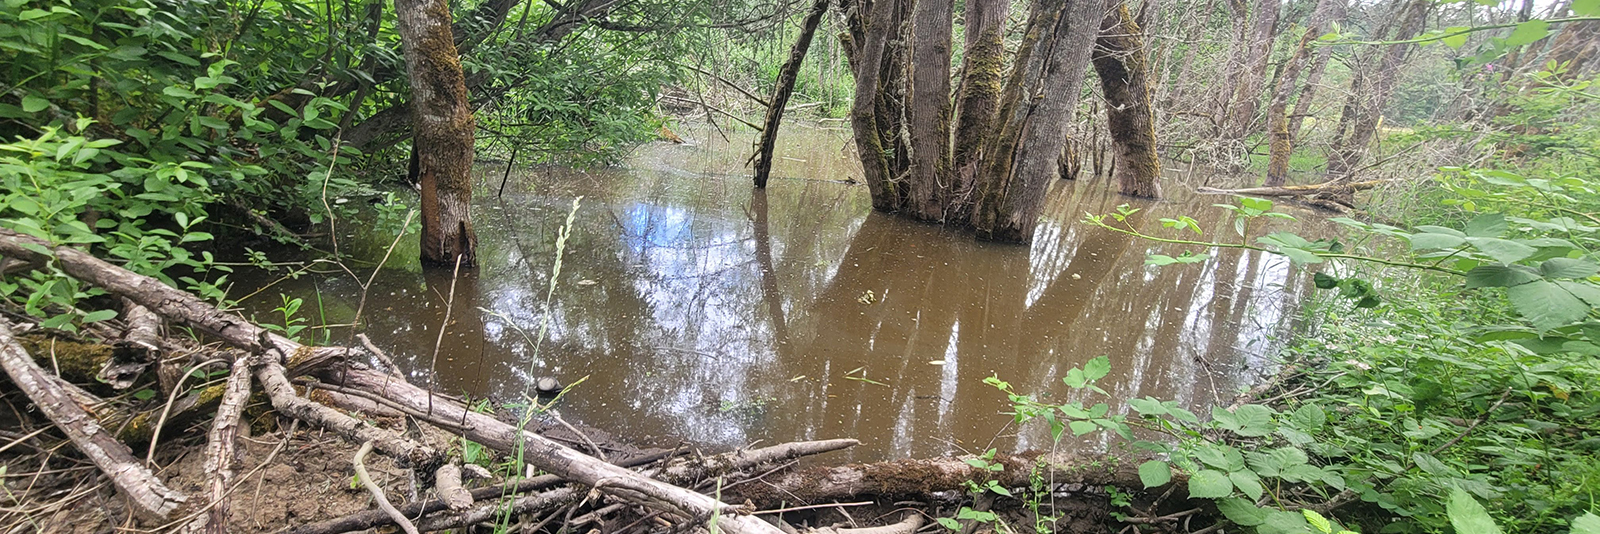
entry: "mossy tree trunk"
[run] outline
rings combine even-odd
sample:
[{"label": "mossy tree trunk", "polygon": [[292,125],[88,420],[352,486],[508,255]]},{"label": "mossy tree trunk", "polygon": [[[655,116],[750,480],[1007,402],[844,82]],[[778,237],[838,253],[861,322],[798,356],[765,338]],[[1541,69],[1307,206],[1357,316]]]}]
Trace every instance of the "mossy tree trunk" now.
[{"label": "mossy tree trunk", "polygon": [[953,220],[965,220],[970,217],[970,198],[979,172],[984,141],[992,132],[1003,86],[1006,67],[1003,37],[1010,4],[1010,0],[967,0],[965,6],[965,36],[961,83],[957,93],[956,124],[952,154],[954,184],[950,203],[955,209],[946,215]]},{"label": "mossy tree trunk", "polygon": [[[1336,10],[1342,10],[1343,0],[1319,0],[1291,57],[1282,64],[1276,78],[1268,111],[1269,159],[1266,181],[1266,186],[1279,186],[1286,183],[1297,128],[1292,128],[1288,111],[1289,101],[1293,94],[1301,71],[1311,56],[1310,42],[1325,33]],[[1300,97],[1308,102],[1311,89],[1309,85]]]},{"label": "mossy tree trunk", "polygon": [[900,209],[902,193],[895,180],[895,149],[899,143],[891,124],[892,116],[884,111],[891,107],[886,94],[892,84],[885,84],[886,78],[893,79],[893,73],[885,77],[886,63],[893,63],[888,52],[890,37],[898,33],[900,0],[858,0],[851,22],[852,31],[842,37],[846,39],[845,48],[853,51],[850,58],[855,75],[855,96],[851,111],[851,121],[858,155],[863,165],[864,181],[868,187],[875,210],[892,212]]},{"label": "mossy tree trunk", "polygon": [[906,52],[907,81],[905,98],[908,133],[911,152],[909,171],[905,180],[908,202],[904,209],[911,216],[927,221],[942,222],[950,196],[950,130],[951,102],[950,72],[952,60],[953,0],[914,0],[911,13],[909,43]]},{"label": "mossy tree trunk", "polygon": [[[1354,69],[1350,93],[1342,112],[1334,143],[1330,149],[1327,171],[1330,178],[1336,180],[1350,180],[1352,172],[1365,156],[1369,146],[1375,140],[1382,118],[1382,111],[1398,80],[1398,74],[1414,45],[1410,44],[1382,45],[1374,49]],[[1402,41],[1411,39],[1420,33],[1434,4],[1431,0],[1412,0],[1401,9],[1398,17],[1392,18],[1375,37],[1387,41]]]},{"label": "mossy tree trunk", "polygon": [[469,106],[465,82],[452,33],[449,6],[445,0],[394,0],[412,97],[414,172],[421,185],[421,212],[422,218],[421,259],[426,264],[474,266],[476,240],[470,216],[471,192],[471,172],[474,144],[474,119]]},{"label": "mossy tree trunk", "polygon": [[1147,52],[1143,40],[1143,32],[1124,3],[1119,3],[1102,20],[1092,58],[1107,104],[1107,125],[1118,160],[1114,173],[1121,193],[1139,197],[1158,198],[1162,195],[1159,182],[1161,167],[1157,153]]},{"label": "mossy tree trunk", "polygon": [[793,91],[799,71],[820,21],[829,8],[830,0],[816,0],[802,23],[801,31],[791,50],[790,54],[780,71],[767,111],[763,131],[756,145],[754,187],[764,188],[770,176],[776,141],[785,107]]},{"label": "mossy tree trunk", "polygon": [[1002,100],[998,131],[985,151],[989,161],[978,185],[971,223],[980,238],[1004,242],[1029,243],[1050,183],[1058,177],[1068,126],[1072,123],[1079,100],[1079,93],[1104,9],[1103,2],[1076,0],[1037,0],[1033,7],[1025,36]]}]

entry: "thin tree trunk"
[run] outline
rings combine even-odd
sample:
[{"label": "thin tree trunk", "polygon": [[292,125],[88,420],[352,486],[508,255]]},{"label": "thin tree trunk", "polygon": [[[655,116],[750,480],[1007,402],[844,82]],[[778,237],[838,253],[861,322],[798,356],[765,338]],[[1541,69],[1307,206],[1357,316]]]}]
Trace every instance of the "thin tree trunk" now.
[{"label": "thin tree trunk", "polygon": [[474,123],[460,62],[451,32],[449,4],[444,0],[394,0],[412,94],[413,144],[421,190],[422,234],[421,260],[427,263],[446,265],[475,265],[475,236],[469,212],[471,201],[471,173],[474,139]]},{"label": "thin tree trunk", "polygon": [[1233,139],[1241,139],[1248,133],[1254,120],[1274,41],[1279,14],[1280,0],[1259,0],[1252,20],[1249,40],[1244,51],[1243,69],[1238,74],[1238,82],[1228,108],[1229,115],[1224,120],[1224,134]]},{"label": "thin tree trunk", "polygon": [[1267,186],[1280,186],[1286,182],[1295,138],[1288,115],[1288,102],[1293,92],[1300,73],[1310,55],[1310,42],[1324,33],[1334,11],[1342,5],[1343,0],[1319,0],[1306,29],[1297,44],[1294,53],[1281,67],[1277,76],[1272,98],[1268,111],[1268,131],[1270,136],[1269,159],[1266,181]]},{"label": "thin tree trunk", "polygon": [[1107,102],[1107,125],[1119,162],[1115,174],[1121,193],[1140,197],[1157,198],[1161,196],[1159,181],[1161,168],[1156,149],[1156,138],[1149,83],[1148,60],[1143,39],[1143,31],[1134,20],[1125,3],[1120,2],[1102,21],[1092,59]]},{"label": "thin tree trunk", "polygon": [[907,208],[914,217],[927,221],[943,221],[944,205],[949,196],[951,91],[950,80],[953,18],[953,0],[914,0],[911,14],[910,45],[906,51],[907,80],[906,111],[911,152],[910,167],[907,180],[909,204]]},{"label": "thin tree trunk", "polygon": [[[1293,113],[1289,117],[1288,131],[1291,137],[1297,139],[1301,138],[1304,120],[1308,115],[1315,99],[1315,95],[1321,83],[1321,79],[1332,56],[1332,47],[1320,47],[1308,67],[1305,80],[1296,102]],[[1343,2],[1339,2],[1339,11],[1332,20],[1339,20],[1343,18],[1344,8]]]},{"label": "thin tree trunk", "polygon": [[775,148],[775,144],[785,107],[791,95],[799,72],[819,23],[829,7],[830,0],[816,0],[802,23],[801,33],[791,49],[789,57],[781,68],[773,94],[768,104],[765,125],[757,145],[754,182],[755,187],[764,189],[770,175]]},{"label": "thin tree trunk", "polygon": [[972,222],[980,238],[1005,242],[1026,243],[1030,241],[1049,186],[1059,174],[1059,159],[1064,152],[1067,129],[1074,119],[1083,79],[1103,11],[1104,3],[1087,1],[1040,0],[1035,6],[1022,47],[1038,49],[1019,52],[998,120],[1002,121],[992,149],[993,161],[978,187]]},{"label": "thin tree trunk", "polygon": [[[864,1],[858,2],[859,9],[871,9],[868,13],[859,16],[859,42],[845,43],[847,50],[859,46],[859,51],[851,57],[855,70],[855,96],[851,112],[852,126],[858,154],[863,166],[863,181],[867,184],[874,208],[883,211],[894,211],[899,205],[897,187],[890,172],[891,155],[886,154],[878,118],[879,99],[885,52],[889,38],[899,27],[893,20],[895,0],[874,0],[870,4]],[[856,40],[852,31],[851,41]]]},{"label": "thin tree trunk", "polygon": [[952,207],[947,215],[950,220],[967,220],[970,216],[972,190],[982,164],[984,139],[992,133],[1003,85],[1006,67],[1003,37],[1010,4],[1010,0],[967,0],[964,13],[965,33],[962,81],[957,94],[957,119],[952,161],[955,182],[949,203]]},{"label": "thin tree trunk", "polygon": [[[1357,70],[1352,81],[1352,89],[1341,116],[1339,133],[1345,137],[1336,139],[1328,160],[1328,174],[1331,179],[1348,180],[1350,171],[1356,167],[1364,157],[1380,126],[1383,109],[1398,79],[1398,74],[1414,44],[1386,45],[1374,53],[1378,60],[1374,66],[1371,62],[1358,67],[1371,70]],[[1429,0],[1412,0],[1404,9],[1392,32],[1382,32],[1381,39],[1399,41],[1411,39],[1420,33],[1434,4]]]}]

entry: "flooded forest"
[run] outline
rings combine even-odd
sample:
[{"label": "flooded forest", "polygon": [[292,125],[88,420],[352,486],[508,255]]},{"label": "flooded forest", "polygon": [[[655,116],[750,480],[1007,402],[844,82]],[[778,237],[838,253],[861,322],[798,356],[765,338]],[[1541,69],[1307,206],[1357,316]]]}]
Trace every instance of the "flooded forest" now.
[{"label": "flooded forest", "polygon": [[0,450],[0,533],[571,533],[1600,534],[1600,87],[1600,0],[9,0],[0,4]]}]

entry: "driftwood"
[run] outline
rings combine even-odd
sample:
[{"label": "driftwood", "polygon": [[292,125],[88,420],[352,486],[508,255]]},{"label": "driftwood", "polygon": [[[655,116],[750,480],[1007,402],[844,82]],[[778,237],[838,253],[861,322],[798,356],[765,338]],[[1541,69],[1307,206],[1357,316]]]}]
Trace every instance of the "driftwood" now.
[{"label": "driftwood", "polygon": [[415,466],[430,468],[441,463],[442,456],[431,448],[384,429],[375,427],[331,408],[296,395],[280,364],[270,361],[258,366],[255,375],[267,392],[276,411],[332,431],[356,443],[371,442],[377,450]]},{"label": "driftwood", "polygon": [[1253,196],[1294,197],[1310,196],[1332,191],[1360,191],[1375,188],[1387,180],[1374,180],[1355,182],[1348,182],[1336,180],[1317,184],[1303,185],[1274,186],[1227,189],[1204,187],[1196,189],[1201,193],[1226,194]]},{"label": "driftwood", "polygon": [[822,528],[809,530],[806,534],[912,534],[922,527],[924,519],[920,513],[911,512],[903,520],[897,523],[883,526],[862,528]]},{"label": "driftwood", "polygon": [[202,528],[191,527],[191,531],[199,530],[209,534],[221,534],[227,532],[227,521],[230,505],[229,496],[235,473],[233,467],[236,460],[236,442],[239,421],[250,395],[251,374],[248,368],[248,355],[241,353],[235,359],[211,429],[208,435],[204,472],[208,475],[210,499],[213,505],[207,515],[191,524]]},{"label": "driftwood", "polygon": [[163,520],[188,498],[167,487],[135,458],[127,446],[118,441],[68,395],[62,389],[58,378],[48,374],[16,343],[8,324],[0,319],[0,364],[11,378],[13,383],[29,397],[42,413],[66,434],[77,448],[108,476],[139,514]]},{"label": "driftwood", "polygon": [[[426,416],[422,419],[438,426],[460,430],[467,438],[506,453],[520,446],[525,459],[543,470],[627,501],[698,520],[719,516],[717,525],[727,532],[776,534],[782,531],[758,518],[726,513],[737,509],[700,493],[651,479],[578,452],[536,434],[522,430],[389,375],[360,366],[344,364],[335,373],[323,373],[322,379],[344,386],[375,393]],[[191,295],[168,286],[152,278],[136,274],[69,247],[50,247],[48,242],[0,228],[0,255],[27,260],[40,259],[39,248],[50,249],[64,273],[144,306],[167,319],[189,326],[256,354],[278,353],[285,361],[281,365],[300,370],[313,370],[325,362],[339,360],[349,353],[348,349],[313,349],[271,333],[243,319],[225,313]],[[286,393],[290,386],[277,361],[271,360],[258,367],[257,377],[274,398],[274,406],[281,411],[298,407]],[[306,401],[297,416],[336,410]],[[406,450],[387,450],[383,452],[405,458]],[[354,428],[363,433],[371,428]]]},{"label": "driftwood", "polygon": [[[744,484],[725,493],[736,499],[746,499],[762,507],[782,503],[817,503],[852,497],[871,496],[888,498],[929,494],[962,489],[965,482],[992,479],[1009,488],[1027,487],[1036,468],[1045,479],[1055,484],[1079,484],[1089,486],[1143,487],[1133,462],[1110,463],[1104,458],[1089,459],[1038,457],[1033,459],[999,454],[991,461],[1002,466],[1003,470],[994,472],[967,464],[961,458],[912,459],[831,467],[814,467],[797,470],[766,479],[763,484]],[[1187,478],[1173,477],[1180,482]]]},{"label": "driftwood", "polygon": [[452,463],[439,467],[435,472],[435,489],[441,500],[445,502],[450,510],[458,511],[470,508],[474,502],[472,495],[462,484],[462,473],[460,467]]},{"label": "driftwood", "polygon": [[372,479],[365,468],[364,457],[372,450],[374,441],[367,441],[361,445],[351,461],[358,481],[371,495],[377,506],[391,518],[407,534],[418,534],[417,527],[405,516],[400,513],[389,501],[383,489],[376,483]]}]

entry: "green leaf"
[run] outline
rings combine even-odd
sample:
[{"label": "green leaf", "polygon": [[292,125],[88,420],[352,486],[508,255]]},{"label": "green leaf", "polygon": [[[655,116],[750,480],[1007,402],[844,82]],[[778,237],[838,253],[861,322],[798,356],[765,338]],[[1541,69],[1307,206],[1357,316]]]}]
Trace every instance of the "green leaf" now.
[{"label": "green leaf", "polygon": [[71,328],[71,323],[74,316],[70,314],[61,314],[46,319],[38,323],[40,327],[48,329],[57,329],[66,330]]},{"label": "green leaf", "polygon": [[1459,247],[1466,243],[1466,239],[1452,235],[1437,233],[1419,233],[1412,234],[1409,240],[1411,245],[1412,250],[1441,249],[1446,249]]},{"label": "green leaf", "polygon": [[1068,423],[1069,428],[1072,430],[1075,436],[1081,436],[1095,431],[1098,427],[1094,424],[1088,421],[1076,420]]},{"label": "green leaf", "polygon": [[49,105],[49,101],[36,95],[30,94],[23,97],[21,102],[23,111],[27,113],[34,113],[46,109]]},{"label": "green leaf", "polygon": [[1172,478],[1170,467],[1167,462],[1159,460],[1151,460],[1141,464],[1138,469],[1139,475],[1142,482],[1146,488],[1151,488],[1167,484]]},{"label": "green leaf", "polygon": [[1332,289],[1338,286],[1340,280],[1337,278],[1321,272],[1313,274],[1314,285],[1319,289]]},{"label": "green leaf", "polygon": [[1470,27],[1458,26],[1445,28],[1444,31],[1447,36],[1440,38],[1440,42],[1454,49],[1458,49],[1465,44],[1468,37],[1468,33],[1471,29]]},{"label": "green leaf", "polygon": [[1466,273],[1466,288],[1494,287],[1511,287],[1536,281],[1541,279],[1540,273],[1527,266],[1490,264],[1476,267]]},{"label": "green leaf", "polygon": [[1483,506],[1472,496],[1458,487],[1452,487],[1446,507],[1449,519],[1457,534],[1502,534],[1501,529],[1496,525]]},{"label": "green leaf", "polygon": [[1587,513],[1572,520],[1571,525],[1571,534],[1600,534],[1600,517],[1592,513]]},{"label": "green leaf", "polygon": [[1266,520],[1268,511],[1256,506],[1251,502],[1240,498],[1227,498],[1216,501],[1217,510],[1230,521],[1241,526],[1248,527],[1262,525]]},{"label": "green leaf", "polygon": [[1258,476],[1253,472],[1247,470],[1243,471],[1236,471],[1228,473],[1228,476],[1238,490],[1253,500],[1259,500],[1264,494],[1265,489],[1262,485]]},{"label": "green leaf", "polygon": [[1234,485],[1224,472],[1207,469],[1198,472],[1191,476],[1188,485],[1189,497],[1194,498],[1219,498],[1226,497],[1232,494]]},{"label": "green leaf", "polygon": [[1591,283],[1584,282],[1562,281],[1556,282],[1556,284],[1590,305],[1592,307],[1600,307],[1600,288]]},{"label": "green leaf", "polygon": [[1510,264],[1526,258],[1537,252],[1537,248],[1511,240],[1485,237],[1469,237],[1465,239],[1475,248],[1499,262]]},{"label": "green leaf", "polygon": [[1600,272],[1600,265],[1586,260],[1560,257],[1547,260],[1539,265],[1540,273],[1546,278],[1586,278]]},{"label": "green leaf", "polygon": [[1586,316],[1591,307],[1582,300],[1557,284],[1541,280],[1508,288],[1507,294],[1516,310],[1525,317],[1539,330],[1545,331],[1563,326],[1577,321]]},{"label": "green leaf", "polygon": [[1569,6],[1575,16],[1600,16],[1600,0],[1573,0]]},{"label": "green leaf", "polygon": [[108,320],[117,316],[117,312],[114,310],[100,310],[84,314],[82,321],[84,324]]},{"label": "green leaf", "polygon": [[1319,406],[1311,404],[1306,404],[1294,411],[1290,419],[1294,426],[1304,431],[1311,432],[1321,430],[1325,424],[1327,419],[1325,411]]},{"label": "green leaf", "polygon": [[138,400],[145,401],[149,400],[155,397],[156,393],[153,389],[146,388],[137,391],[132,394],[133,397]]},{"label": "green leaf", "polygon": [[1234,411],[1229,412],[1218,407],[1213,409],[1213,417],[1223,428],[1245,437],[1260,437],[1270,435],[1275,427],[1273,417],[1276,412],[1265,406],[1249,404],[1237,407]]},{"label": "green leaf", "polygon": [[958,521],[952,518],[945,517],[941,517],[936,519],[939,524],[951,530],[960,530],[962,527]]},{"label": "green leaf", "polygon": [[1309,524],[1317,531],[1323,534],[1332,534],[1332,526],[1331,522],[1315,511],[1308,509],[1302,509],[1302,513]]},{"label": "green leaf", "polygon": [[1492,214],[1483,214],[1476,217],[1465,226],[1464,232],[1468,237],[1501,237],[1509,228],[1504,214],[1494,213]]},{"label": "green leaf", "polygon": [[1535,42],[1549,35],[1549,24],[1546,20],[1534,19],[1518,24],[1509,36],[1503,39],[1503,43],[1507,46],[1519,46]]},{"label": "green leaf", "polygon": [[1092,382],[1100,379],[1106,376],[1109,372],[1111,368],[1108,356],[1104,355],[1092,359],[1084,365],[1084,371],[1087,379]]},{"label": "green leaf", "polygon": [[1302,513],[1273,510],[1268,512],[1265,521],[1257,529],[1257,534],[1300,534],[1310,532],[1311,527],[1307,522],[1305,517]]}]

